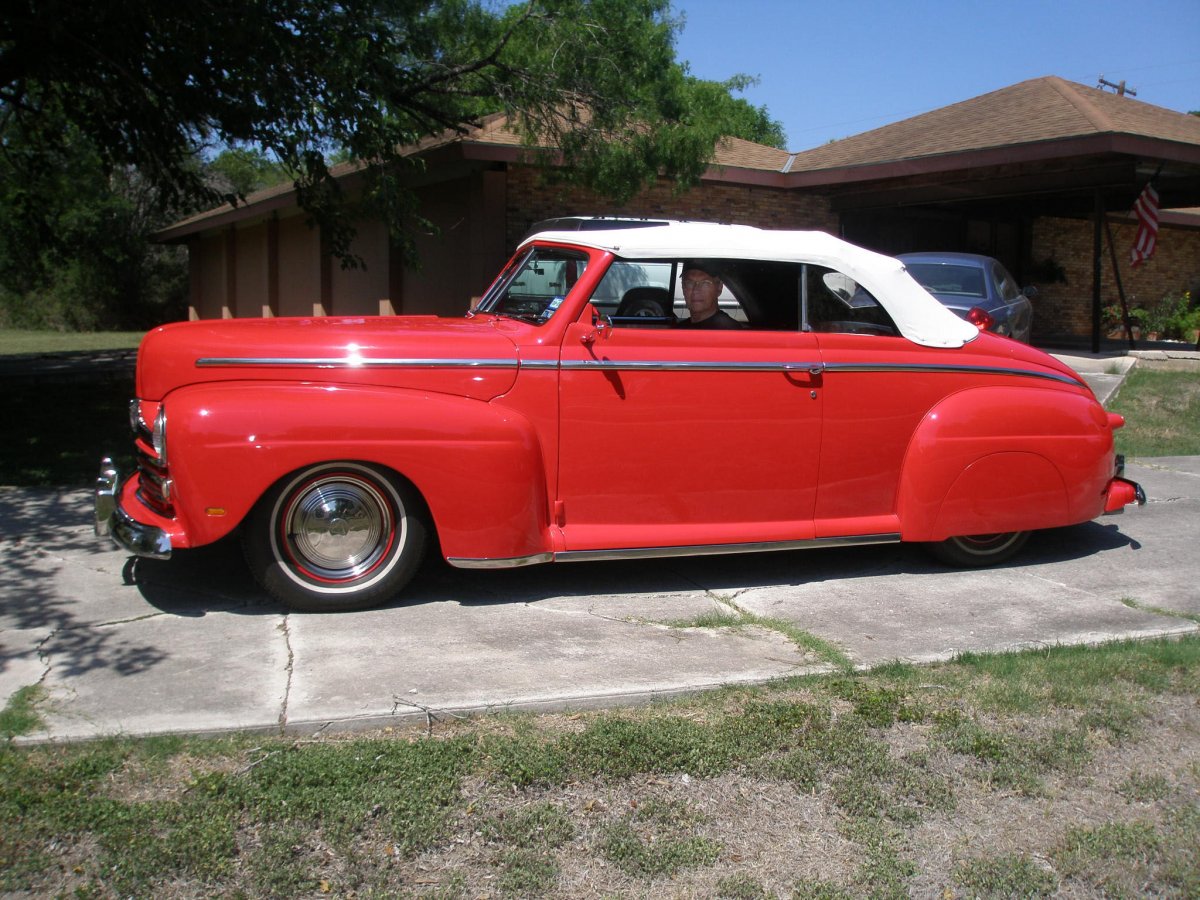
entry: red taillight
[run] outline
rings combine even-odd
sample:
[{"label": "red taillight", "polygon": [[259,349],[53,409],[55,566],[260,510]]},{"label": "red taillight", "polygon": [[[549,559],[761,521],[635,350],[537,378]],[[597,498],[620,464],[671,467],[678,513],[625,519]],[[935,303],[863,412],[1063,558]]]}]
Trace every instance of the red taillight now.
[{"label": "red taillight", "polygon": [[1134,503],[1144,505],[1146,501],[1146,497],[1142,488],[1135,482],[1129,481],[1120,477],[1111,480],[1107,487],[1105,501],[1105,514],[1112,514],[1122,511],[1126,505]]},{"label": "red taillight", "polygon": [[977,326],[981,332],[991,329],[995,324],[994,318],[984,310],[978,307],[972,307],[965,316],[966,320]]}]

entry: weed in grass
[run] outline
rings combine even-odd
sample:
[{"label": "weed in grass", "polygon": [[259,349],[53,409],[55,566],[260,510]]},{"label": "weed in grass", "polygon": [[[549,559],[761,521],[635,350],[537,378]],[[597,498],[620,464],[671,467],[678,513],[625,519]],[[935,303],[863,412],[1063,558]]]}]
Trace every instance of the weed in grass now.
[{"label": "weed in grass", "polygon": [[865,858],[856,875],[856,881],[870,896],[898,900],[910,897],[905,882],[917,872],[915,864],[902,856],[903,835],[900,831],[877,820],[851,822],[845,829],[845,836],[856,843],[863,851]]},{"label": "weed in grass", "polygon": [[568,843],[575,836],[575,828],[568,813],[560,806],[549,803],[539,803],[529,808],[508,814],[491,817],[482,824],[480,831],[487,840],[512,845],[522,850],[541,847],[556,848]]},{"label": "weed in grass", "polygon": [[542,851],[526,849],[513,849],[503,853],[499,859],[500,871],[497,881],[497,885],[501,892],[507,895],[521,897],[540,896],[552,888],[558,875],[558,865]]},{"label": "weed in grass", "polygon": [[1105,732],[1115,741],[1121,742],[1131,740],[1139,734],[1146,714],[1144,704],[1126,699],[1111,697],[1102,705],[1091,708],[1082,714],[1078,720],[1080,728]]},{"label": "weed in grass", "polygon": [[730,765],[734,748],[715,730],[702,723],[676,716],[662,716],[649,719],[602,718],[590,724],[581,734],[568,736],[560,743],[580,773],[587,776],[603,773],[616,778],[623,778],[642,773],[687,773],[693,775],[713,775],[725,770]]},{"label": "weed in grass", "polygon": [[686,803],[660,800],[651,798],[640,803],[633,812],[604,829],[600,847],[602,854],[628,874],[643,877],[673,874],[683,869],[711,865],[718,859],[721,845],[695,833],[706,821],[702,815]]},{"label": "weed in grass", "polygon": [[1054,873],[1045,869],[1025,854],[1016,854],[973,859],[959,864],[954,871],[954,881],[969,891],[971,897],[988,898],[1026,898],[1047,897],[1053,895],[1058,887],[1058,880]]},{"label": "weed in grass", "polygon": [[1200,897],[1200,803],[1193,802],[1172,812],[1165,825],[1166,834],[1163,851],[1164,858],[1160,868],[1162,880],[1177,890],[1181,897]]},{"label": "weed in grass", "polygon": [[42,720],[36,706],[45,698],[44,689],[38,685],[28,685],[18,689],[10,698],[4,709],[0,711],[0,739],[9,740],[15,737],[31,733],[41,726]]},{"label": "weed in grass", "polygon": [[321,822],[325,839],[338,848],[346,848],[368,820],[381,823],[400,852],[409,853],[422,849],[435,837],[458,798],[458,774],[473,761],[473,746],[465,741],[374,742],[368,740],[285,750],[264,756],[257,765],[242,777],[218,776],[211,789],[215,795],[226,795],[256,809],[259,821],[284,822],[302,818]]},{"label": "weed in grass", "polygon": [[764,776],[781,779],[792,783],[798,791],[808,794],[815,794],[822,783],[822,779],[827,769],[827,765],[820,753],[810,748],[805,747],[762,762],[756,769]]},{"label": "weed in grass", "polygon": [[740,609],[727,601],[721,601],[726,603],[726,610],[715,611],[684,620],[674,620],[662,623],[674,628],[736,628],[757,627],[779,633],[801,649],[811,652],[837,669],[844,671],[853,671],[853,664],[847,655],[833,644],[806,631],[785,620],[759,616]]},{"label": "weed in grass", "polygon": [[745,874],[736,874],[722,877],[717,883],[715,896],[720,900],[768,900],[773,896],[755,879]]},{"label": "weed in grass", "polygon": [[1152,872],[1159,862],[1163,841],[1153,825],[1139,822],[1113,822],[1094,828],[1070,827],[1054,854],[1054,862],[1062,877],[1100,888],[1107,894],[1132,896],[1141,893],[1136,887],[1152,878]]},{"label": "weed in grass", "polygon": [[1129,802],[1134,803],[1145,803],[1163,800],[1171,794],[1172,790],[1171,785],[1167,778],[1160,774],[1144,775],[1138,772],[1131,772],[1116,788],[1117,792]]},{"label": "weed in grass", "polygon": [[794,886],[791,896],[792,900],[853,900],[857,895],[841,889],[836,885],[824,881],[800,880]]},{"label": "weed in grass", "polygon": [[862,679],[833,679],[829,684],[830,690],[837,696],[852,703],[856,714],[868,725],[882,729],[898,722],[914,722],[924,720],[926,711],[908,696],[907,692],[886,686],[869,683]]},{"label": "weed in grass", "polygon": [[744,627],[746,623],[744,616],[731,609],[727,610],[715,610],[684,620],[672,620],[662,623],[672,628],[685,629],[695,628],[720,629],[730,628],[735,629]]},{"label": "weed in grass", "polygon": [[309,828],[296,824],[261,826],[257,832],[259,846],[250,853],[248,869],[254,891],[258,896],[286,897],[317,893],[320,889],[320,874],[311,869],[313,858],[308,843],[311,833]]}]

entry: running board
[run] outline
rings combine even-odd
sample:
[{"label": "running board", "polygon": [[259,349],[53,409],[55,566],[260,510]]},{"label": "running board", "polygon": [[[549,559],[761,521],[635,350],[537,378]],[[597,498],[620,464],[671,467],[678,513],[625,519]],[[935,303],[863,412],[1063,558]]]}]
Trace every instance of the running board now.
[{"label": "running board", "polygon": [[901,542],[900,533],[883,534],[834,537],[794,541],[707,545],[566,551],[554,553],[542,553],[521,557],[483,559],[450,557],[446,561],[454,567],[469,569],[489,569],[512,568],[551,562],[580,562],[718,555],[828,548],[893,543]]}]

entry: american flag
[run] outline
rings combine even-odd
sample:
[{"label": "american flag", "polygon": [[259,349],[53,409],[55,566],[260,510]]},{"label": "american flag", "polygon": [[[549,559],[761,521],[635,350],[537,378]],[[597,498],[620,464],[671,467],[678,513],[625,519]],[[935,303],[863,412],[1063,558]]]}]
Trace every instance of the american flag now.
[{"label": "american flag", "polygon": [[1133,210],[1138,220],[1138,229],[1131,252],[1132,267],[1136,267],[1153,255],[1155,249],[1158,229],[1159,199],[1157,192],[1152,183],[1147,183],[1134,205]]}]

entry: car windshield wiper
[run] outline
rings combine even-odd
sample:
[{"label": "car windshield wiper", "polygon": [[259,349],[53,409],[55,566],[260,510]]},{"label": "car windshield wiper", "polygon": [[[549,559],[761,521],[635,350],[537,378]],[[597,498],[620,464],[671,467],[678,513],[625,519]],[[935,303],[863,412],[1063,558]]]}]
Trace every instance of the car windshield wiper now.
[{"label": "car windshield wiper", "polygon": [[544,314],[521,313],[507,312],[497,312],[495,314],[501,317],[509,318],[539,325],[545,322],[546,318]]}]

